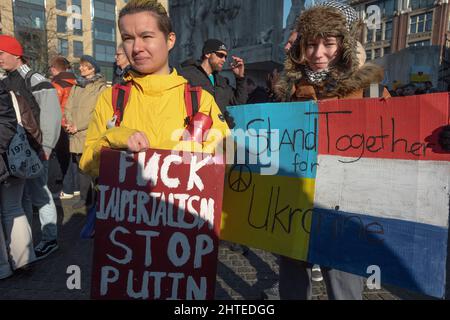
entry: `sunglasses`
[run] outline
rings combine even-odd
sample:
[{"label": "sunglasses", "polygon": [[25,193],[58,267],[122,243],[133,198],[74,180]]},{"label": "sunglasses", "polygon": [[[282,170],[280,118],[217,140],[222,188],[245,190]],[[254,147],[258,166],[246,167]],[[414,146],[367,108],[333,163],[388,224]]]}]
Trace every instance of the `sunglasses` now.
[{"label": "sunglasses", "polygon": [[223,59],[223,58],[227,59],[228,55],[220,52],[214,52],[214,53],[218,58]]}]

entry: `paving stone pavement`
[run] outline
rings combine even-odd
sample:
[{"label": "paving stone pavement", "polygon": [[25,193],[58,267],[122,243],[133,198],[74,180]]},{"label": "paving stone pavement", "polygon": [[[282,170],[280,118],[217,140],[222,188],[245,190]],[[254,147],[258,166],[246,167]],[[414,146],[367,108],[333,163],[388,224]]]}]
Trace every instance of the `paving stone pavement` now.
[{"label": "paving stone pavement", "polygon": [[[26,269],[18,271],[11,277],[0,281],[0,299],[14,299],[73,300],[90,299],[90,284],[93,248],[93,240],[81,239],[79,235],[86,218],[85,210],[73,210],[70,206],[79,199],[75,198],[68,200],[58,201],[58,213],[59,249],[44,259],[35,263]],[[263,290],[271,287],[278,280],[278,265],[276,257],[272,254],[261,250],[252,249],[245,255],[230,250],[226,243],[220,243],[216,290],[216,299],[251,300],[261,300]],[[365,290],[363,299],[372,300],[425,299],[431,298],[392,288],[380,290]],[[65,284],[69,275],[65,272],[70,265],[79,265],[81,272],[81,290],[69,290]],[[313,282],[313,298],[317,300],[327,299],[325,287],[323,282]],[[34,214],[33,228],[34,242],[38,244],[39,226],[38,214]]]}]

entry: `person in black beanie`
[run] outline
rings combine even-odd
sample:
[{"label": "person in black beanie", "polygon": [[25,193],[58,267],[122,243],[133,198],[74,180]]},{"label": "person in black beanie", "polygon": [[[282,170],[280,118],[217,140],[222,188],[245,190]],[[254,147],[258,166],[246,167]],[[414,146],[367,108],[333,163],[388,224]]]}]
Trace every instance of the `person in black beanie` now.
[{"label": "person in black beanie", "polygon": [[225,109],[225,106],[246,104],[248,96],[245,81],[245,67],[243,59],[233,56],[230,65],[236,79],[236,88],[232,87],[227,79],[219,74],[222,70],[228,58],[228,50],[226,46],[222,41],[215,39],[209,39],[204,44],[202,51],[201,61],[191,61],[183,63],[183,67],[180,72],[183,77],[187,79],[192,86],[199,86],[206,90],[214,96],[215,100],[225,117],[230,128],[233,127],[232,121]]}]

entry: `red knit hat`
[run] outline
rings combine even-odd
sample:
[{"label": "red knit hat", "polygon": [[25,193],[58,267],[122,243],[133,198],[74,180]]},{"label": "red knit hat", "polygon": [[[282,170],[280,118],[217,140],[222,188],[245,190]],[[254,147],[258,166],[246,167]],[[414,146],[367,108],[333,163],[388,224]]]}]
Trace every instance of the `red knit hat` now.
[{"label": "red knit hat", "polygon": [[19,57],[23,56],[23,49],[21,45],[17,40],[17,39],[11,36],[7,35],[0,35],[0,50],[11,54]]}]

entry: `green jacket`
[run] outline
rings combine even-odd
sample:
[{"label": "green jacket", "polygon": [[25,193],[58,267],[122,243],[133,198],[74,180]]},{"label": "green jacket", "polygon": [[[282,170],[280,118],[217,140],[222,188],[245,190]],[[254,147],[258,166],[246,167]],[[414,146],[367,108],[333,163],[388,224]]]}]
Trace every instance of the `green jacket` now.
[{"label": "green jacket", "polygon": [[66,123],[75,125],[78,131],[74,135],[69,135],[70,139],[70,153],[82,154],[85,142],[87,130],[93,114],[96,104],[98,98],[106,86],[105,80],[103,76],[96,75],[94,81],[88,83],[84,86],[79,82],[72,87],[64,112]]}]

